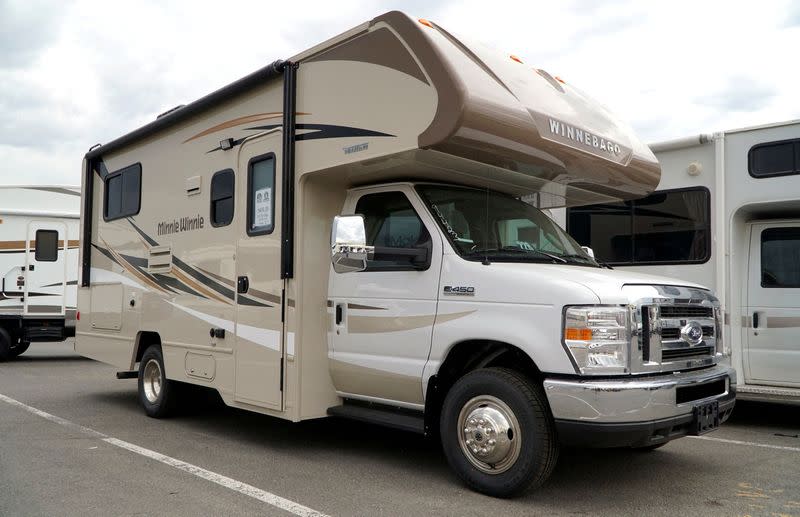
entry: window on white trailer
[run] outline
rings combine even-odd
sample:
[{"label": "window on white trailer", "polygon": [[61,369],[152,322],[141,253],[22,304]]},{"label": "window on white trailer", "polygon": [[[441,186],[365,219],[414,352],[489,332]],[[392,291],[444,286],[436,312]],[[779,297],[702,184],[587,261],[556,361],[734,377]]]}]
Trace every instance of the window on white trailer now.
[{"label": "window on white trailer", "polygon": [[41,229],[36,231],[35,238],[35,260],[39,262],[53,262],[57,261],[58,255],[58,232],[55,230],[49,230]]}]

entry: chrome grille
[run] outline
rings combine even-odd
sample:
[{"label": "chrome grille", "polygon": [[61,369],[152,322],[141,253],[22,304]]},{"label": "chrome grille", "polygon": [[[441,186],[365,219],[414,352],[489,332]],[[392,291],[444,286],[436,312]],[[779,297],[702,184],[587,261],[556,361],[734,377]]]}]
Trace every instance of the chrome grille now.
[{"label": "chrome grille", "polygon": [[713,308],[704,306],[674,305],[664,305],[660,307],[662,318],[713,318]]}]

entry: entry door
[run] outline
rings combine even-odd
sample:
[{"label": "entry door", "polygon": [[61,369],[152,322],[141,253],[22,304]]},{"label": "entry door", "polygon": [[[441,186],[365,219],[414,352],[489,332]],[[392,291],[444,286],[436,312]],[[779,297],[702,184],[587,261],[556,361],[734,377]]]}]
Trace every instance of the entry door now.
[{"label": "entry door", "polygon": [[64,315],[67,271],[66,252],[68,242],[66,238],[66,224],[47,221],[33,221],[28,224],[26,250],[26,257],[24,270],[23,311],[24,315]]},{"label": "entry door", "polygon": [[284,286],[280,273],[281,227],[281,132],[274,132],[243,143],[239,153],[236,207],[245,216],[238,219],[244,223],[236,230],[239,234],[236,256],[237,284],[236,360],[235,397],[237,401],[278,410],[282,409],[282,362],[284,358],[284,328],[282,320],[282,309]]},{"label": "entry door", "polygon": [[800,222],[784,223],[759,223],[751,225],[747,304],[749,317],[747,351],[747,381],[752,383],[782,386],[800,386]]},{"label": "entry door", "polygon": [[424,270],[414,266],[407,257],[376,257],[368,263],[367,271],[338,274],[331,269],[330,288],[333,318],[331,374],[338,392],[380,400],[416,404],[423,404],[422,374],[430,352],[441,265],[441,242],[430,219],[411,191],[397,188],[389,190],[380,189],[363,194],[354,205],[345,208],[345,213],[363,214],[365,221],[367,245],[386,248],[427,248],[431,258],[429,265]]}]

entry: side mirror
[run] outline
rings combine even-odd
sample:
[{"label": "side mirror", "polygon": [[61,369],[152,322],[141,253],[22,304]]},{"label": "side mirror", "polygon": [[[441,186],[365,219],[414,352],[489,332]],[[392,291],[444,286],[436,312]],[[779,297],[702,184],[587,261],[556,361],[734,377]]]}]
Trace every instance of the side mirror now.
[{"label": "side mirror", "polygon": [[592,248],[587,246],[581,246],[581,249],[594,260],[595,256]]},{"label": "side mirror", "polygon": [[331,262],[336,273],[356,272],[365,270],[367,266],[366,262],[374,252],[374,247],[366,245],[366,235],[363,215],[351,215],[349,216],[336,216],[333,220],[331,236]]}]

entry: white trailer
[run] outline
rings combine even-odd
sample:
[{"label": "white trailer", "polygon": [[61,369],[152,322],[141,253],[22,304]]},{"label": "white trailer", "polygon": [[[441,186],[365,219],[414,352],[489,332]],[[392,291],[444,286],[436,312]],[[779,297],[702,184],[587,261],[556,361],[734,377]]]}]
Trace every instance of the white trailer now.
[{"label": "white trailer", "polygon": [[[601,268],[564,231],[524,199],[557,206],[637,198],[651,193],[661,173],[652,151],[606,109],[569,84],[510,55],[459,39],[434,23],[391,11],[289,59],[276,63],[87,153],[84,159],[79,306],[76,351],[124,370],[118,376],[138,378],[139,398],[148,416],[163,417],[175,403],[177,381],[216,389],[228,405],[295,421],[332,415],[364,420],[440,437],[449,464],[471,488],[504,497],[543,483],[554,467],[560,443],[654,449],[677,437],[714,430],[732,414],[737,377],[722,361],[719,305],[712,292],[694,283]],[[692,317],[684,340],[661,343],[655,330],[674,327],[685,314]]]},{"label": "white trailer", "polygon": [[37,186],[0,186],[0,273],[2,277],[0,289],[0,362],[23,354],[32,341],[61,341],[74,335],[76,308],[80,187],[35,185]]},{"label": "white trailer", "polygon": [[566,228],[581,244],[592,247],[597,258],[619,268],[664,275],[713,286],[724,306],[725,340],[739,379],[738,398],[800,404],[800,121],[789,121],[690,137],[650,145],[663,169],[658,191],[642,199],[620,203],[606,203],[567,209]]}]

